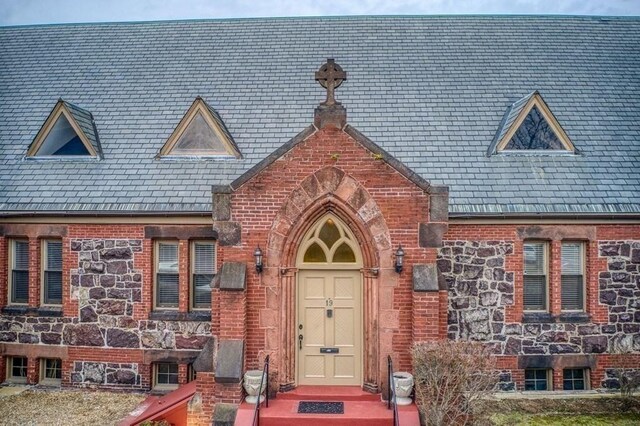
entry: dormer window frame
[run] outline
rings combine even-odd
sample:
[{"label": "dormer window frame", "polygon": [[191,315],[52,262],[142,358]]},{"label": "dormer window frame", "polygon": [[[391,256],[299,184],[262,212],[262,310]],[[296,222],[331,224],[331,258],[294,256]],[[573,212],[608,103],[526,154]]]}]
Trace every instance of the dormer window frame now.
[{"label": "dormer window frame", "polygon": [[[513,121],[509,127],[509,129],[496,145],[495,154],[509,154],[524,155],[531,154],[538,155],[542,154],[547,155],[573,155],[577,154],[576,149],[567,134],[559,123],[538,91],[531,94],[527,102],[522,108],[518,115]],[[564,149],[505,149],[534,107],[537,108],[543,118],[549,126],[562,145]]]},{"label": "dormer window frame", "polygon": [[[204,158],[209,159],[240,159],[242,157],[238,149],[225,132],[221,128],[221,124],[216,121],[212,114],[210,108],[202,98],[198,95],[192,104],[178,124],[169,138],[156,157],[158,159],[187,159],[191,158],[200,159]],[[208,150],[196,151],[188,153],[176,153],[172,152],[182,136],[196,117],[199,113],[206,123],[223,145],[227,154],[212,153]]]},{"label": "dormer window frame", "polygon": [[[27,151],[25,158],[28,159],[47,160],[51,159],[58,160],[99,160],[100,156],[78,124],[72,113],[68,109],[65,105],[65,101],[60,98],[34,139]],[[87,155],[43,155],[38,153],[50,133],[62,115],[65,117],[89,154]]]}]

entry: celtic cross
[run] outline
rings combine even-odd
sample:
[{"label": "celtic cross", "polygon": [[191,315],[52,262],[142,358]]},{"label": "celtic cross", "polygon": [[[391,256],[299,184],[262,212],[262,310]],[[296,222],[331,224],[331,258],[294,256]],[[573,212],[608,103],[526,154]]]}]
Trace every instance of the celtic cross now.
[{"label": "celtic cross", "polygon": [[315,74],[315,80],[319,82],[320,85],[327,89],[327,94],[326,101],[321,104],[329,106],[338,104],[341,104],[335,100],[335,89],[340,86],[343,81],[347,79],[347,75],[339,65],[334,62],[334,59],[327,59],[327,62],[323,65],[320,68]]}]

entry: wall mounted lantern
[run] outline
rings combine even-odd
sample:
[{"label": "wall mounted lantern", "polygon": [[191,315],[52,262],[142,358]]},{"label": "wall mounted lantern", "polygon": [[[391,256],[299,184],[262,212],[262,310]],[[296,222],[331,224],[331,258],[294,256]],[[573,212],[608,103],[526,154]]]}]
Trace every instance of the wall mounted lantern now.
[{"label": "wall mounted lantern", "polygon": [[259,246],[254,250],[255,264],[256,270],[258,274],[262,273],[263,269],[263,255],[262,251]]},{"label": "wall mounted lantern", "polygon": [[403,265],[404,257],[405,253],[400,244],[398,248],[395,253],[395,270],[397,273],[401,273],[403,269]]}]

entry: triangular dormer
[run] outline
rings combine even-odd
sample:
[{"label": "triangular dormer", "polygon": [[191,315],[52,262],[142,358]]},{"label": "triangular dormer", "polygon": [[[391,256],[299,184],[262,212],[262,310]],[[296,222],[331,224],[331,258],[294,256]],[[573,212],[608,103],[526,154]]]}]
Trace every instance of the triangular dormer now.
[{"label": "triangular dormer", "polygon": [[495,139],[489,150],[489,155],[502,152],[517,153],[533,152],[538,153],[575,153],[575,147],[552,113],[540,94],[536,91],[515,102],[508,111]]},{"label": "triangular dormer", "polygon": [[26,152],[27,158],[98,158],[102,156],[98,135],[92,114],[85,110],[63,100],[60,98]]},{"label": "triangular dormer", "polygon": [[159,157],[170,157],[174,156],[185,157],[230,157],[241,158],[240,152],[232,137],[218,113],[205,102],[201,97],[197,97],[159,153]]}]

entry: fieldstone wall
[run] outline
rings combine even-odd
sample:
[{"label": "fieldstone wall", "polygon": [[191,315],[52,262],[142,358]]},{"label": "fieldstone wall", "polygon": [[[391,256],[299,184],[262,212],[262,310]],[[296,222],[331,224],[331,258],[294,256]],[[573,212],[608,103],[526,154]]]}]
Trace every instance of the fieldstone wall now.
[{"label": "fieldstone wall", "polygon": [[[607,270],[599,272],[599,302],[608,305],[609,322],[605,324],[563,322],[562,318],[552,318],[552,321],[538,322],[529,320],[525,323],[505,323],[505,307],[514,304],[514,271],[505,270],[506,257],[513,253],[513,243],[508,241],[446,241],[439,251],[437,264],[447,283],[449,294],[448,327],[449,338],[456,339],[482,341],[492,345],[496,354],[505,355],[536,355],[618,353],[640,353],[640,241],[599,241],[599,256],[607,258]],[[508,388],[511,381],[505,375],[501,381],[501,387]],[[602,383],[603,387],[613,378],[609,377]]]},{"label": "fieldstone wall", "polygon": [[71,381],[73,385],[92,386],[106,385],[111,387],[118,386],[129,388],[141,388],[141,377],[138,371],[138,364],[114,363],[86,362],[76,361],[71,376]]},{"label": "fieldstone wall", "polygon": [[599,246],[599,255],[607,259],[608,270],[599,273],[600,303],[607,305],[609,312],[609,324],[606,328],[608,334],[615,333],[614,349],[619,352],[640,351],[640,241],[600,241]]},{"label": "fieldstone wall", "polygon": [[79,317],[67,318],[10,316],[0,316],[0,342],[123,348],[167,349],[172,350],[201,349],[212,335],[210,321],[186,321],[136,320],[132,318],[134,304],[141,302],[141,295],[143,278],[141,272],[134,268],[134,254],[142,251],[142,240],[117,240],[101,239],[97,240],[71,240],[71,251],[78,253],[78,269],[71,271],[71,296],[79,302]]},{"label": "fieldstone wall", "polygon": [[513,253],[514,246],[511,242],[497,241],[470,242],[466,241],[445,241],[438,254],[437,263],[439,271],[443,274],[449,291],[448,334],[451,339],[475,340],[494,343],[497,353],[505,353],[505,342],[504,333],[513,329],[504,324],[505,306],[514,304],[514,272],[505,270],[505,256]]}]

